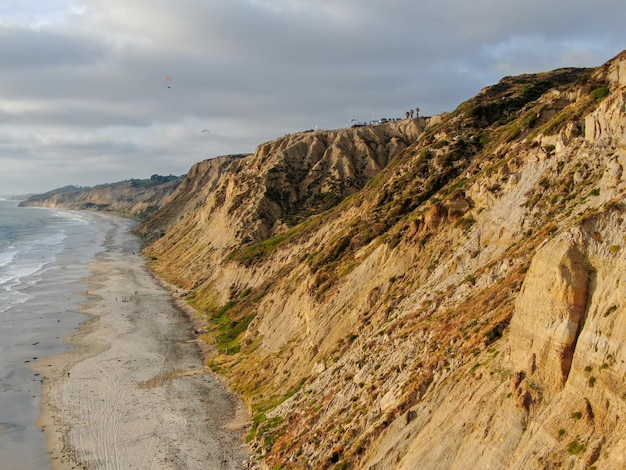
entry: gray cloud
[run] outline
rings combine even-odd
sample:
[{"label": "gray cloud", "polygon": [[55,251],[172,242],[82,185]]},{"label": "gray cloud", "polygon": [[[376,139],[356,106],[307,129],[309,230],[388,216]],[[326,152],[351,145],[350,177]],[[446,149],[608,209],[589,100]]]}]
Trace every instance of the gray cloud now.
[{"label": "gray cloud", "polygon": [[[302,129],[343,127],[353,118],[402,117],[406,110],[419,106],[425,115],[448,111],[505,75],[546,70],[566,66],[593,66],[602,64],[625,48],[626,32],[621,24],[626,8],[622,0],[525,2],[443,0],[439,2],[400,0],[217,0],[202,2],[195,0],[49,0],[45,2],[27,1],[0,6],[0,162],[0,193],[42,191],[66,184],[92,184],[160,173],[184,174],[194,162],[221,154],[251,151],[265,140]],[[199,135],[202,129],[211,129],[210,134]]]},{"label": "gray cloud", "polygon": [[96,42],[54,31],[36,30],[29,30],[13,27],[0,27],[0,59],[5,70],[17,69],[20,73],[28,73],[28,69],[40,70],[49,67],[59,68],[66,67],[82,67],[93,66],[98,60],[102,60],[104,50],[101,45]]}]

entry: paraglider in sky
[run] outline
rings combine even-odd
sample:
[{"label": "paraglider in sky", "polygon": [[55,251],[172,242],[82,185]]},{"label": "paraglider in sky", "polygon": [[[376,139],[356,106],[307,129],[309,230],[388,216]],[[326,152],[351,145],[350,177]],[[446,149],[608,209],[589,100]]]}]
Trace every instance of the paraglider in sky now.
[{"label": "paraglider in sky", "polygon": [[204,131],[203,129],[201,133],[205,133],[205,132],[209,133],[210,131],[206,129],[204,129]]},{"label": "paraglider in sky", "polygon": [[165,78],[168,83],[168,88],[171,88],[172,81],[172,77],[170,75],[166,75]]}]

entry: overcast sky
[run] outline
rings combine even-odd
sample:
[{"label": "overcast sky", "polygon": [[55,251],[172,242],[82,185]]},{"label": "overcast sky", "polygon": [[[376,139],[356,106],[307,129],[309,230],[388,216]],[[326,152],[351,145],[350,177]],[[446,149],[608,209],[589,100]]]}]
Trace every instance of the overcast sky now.
[{"label": "overcast sky", "polygon": [[414,0],[1,0],[0,9],[0,195],[42,192],[69,184],[91,185],[159,174],[183,174],[196,162],[223,154],[252,152],[259,143],[299,130],[346,128],[352,119],[365,120],[404,116],[407,110],[419,107],[423,116],[454,110],[458,104],[507,75],[545,71],[568,66],[599,66],[626,48],[625,0],[442,0],[436,1]]}]

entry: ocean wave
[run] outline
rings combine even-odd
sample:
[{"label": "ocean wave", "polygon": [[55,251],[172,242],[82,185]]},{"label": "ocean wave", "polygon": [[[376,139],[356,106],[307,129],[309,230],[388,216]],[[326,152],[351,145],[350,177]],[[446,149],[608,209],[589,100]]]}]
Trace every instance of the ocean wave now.
[{"label": "ocean wave", "polygon": [[57,231],[37,238],[31,241],[30,249],[35,250],[38,248],[37,245],[48,247],[56,245],[62,245],[64,241],[67,237],[67,233],[63,230],[57,230]]},{"label": "ocean wave", "polygon": [[20,290],[33,285],[37,282],[36,276],[46,269],[46,267],[57,260],[57,256],[64,248],[64,241],[67,237],[64,231],[59,230],[32,240],[23,240],[13,245],[11,250],[6,249],[0,253],[0,288],[9,289],[13,291]]},{"label": "ocean wave", "polygon": [[92,251],[94,243],[92,232],[97,233],[97,226],[91,223],[90,218],[73,211],[30,208],[18,208],[6,205],[0,205],[0,218],[3,226],[0,230],[0,312],[4,312],[16,305],[29,300],[28,288],[37,285],[42,279],[46,279],[47,273],[54,269],[60,258],[64,263],[80,263],[85,260],[85,253]]},{"label": "ocean wave", "polygon": [[3,267],[2,271],[0,271],[0,287],[7,288],[13,288],[21,285],[25,287],[33,284],[35,280],[26,281],[26,279],[41,272],[46,265],[54,261],[55,259],[50,260],[52,261],[44,262],[34,262],[14,263]]},{"label": "ocean wave", "polygon": [[0,296],[2,299],[2,303],[0,303],[0,313],[6,312],[17,305],[23,304],[33,297],[20,291],[9,289],[0,288]]},{"label": "ocean wave", "polygon": [[0,252],[0,269],[12,263],[14,260],[17,253],[14,246],[8,246],[5,250],[5,251]]},{"label": "ocean wave", "polygon": [[56,209],[47,209],[51,210],[52,214],[57,217],[61,218],[66,219],[73,222],[79,222],[82,224],[89,224],[89,222],[85,216],[77,211],[71,211]]}]

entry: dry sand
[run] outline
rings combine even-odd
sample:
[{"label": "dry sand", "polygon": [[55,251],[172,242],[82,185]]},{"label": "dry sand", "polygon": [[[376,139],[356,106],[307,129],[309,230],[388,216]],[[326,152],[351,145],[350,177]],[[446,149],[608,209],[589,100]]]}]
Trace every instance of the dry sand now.
[{"label": "dry sand", "polygon": [[43,376],[42,412],[39,424],[46,434],[53,469],[237,469],[248,466],[249,453],[243,438],[248,417],[242,404],[215,375],[206,369],[188,317],[177,308],[169,295],[144,266],[144,259],[136,253],[137,241],[124,224],[114,218],[103,251],[89,268],[94,273],[88,281],[84,312],[92,318],[66,340],[76,347],[74,351],[42,360],[34,366]]}]

